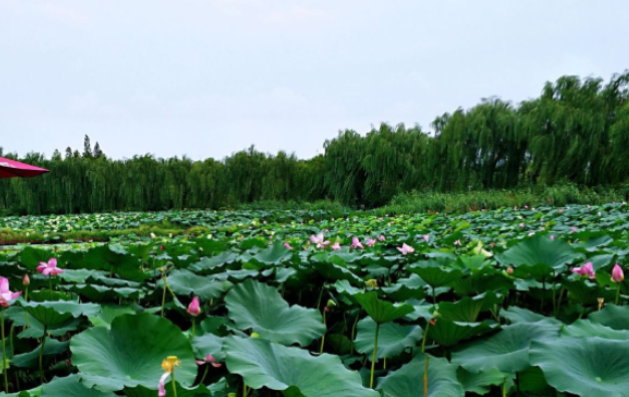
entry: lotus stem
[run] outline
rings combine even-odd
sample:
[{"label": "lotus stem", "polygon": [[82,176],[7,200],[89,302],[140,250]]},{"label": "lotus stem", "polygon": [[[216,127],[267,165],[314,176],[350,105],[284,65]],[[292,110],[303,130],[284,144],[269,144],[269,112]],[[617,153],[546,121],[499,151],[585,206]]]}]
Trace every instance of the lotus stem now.
[{"label": "lotus stem", "polygon": [[248,392],[246,383],[243,377],[243,397],[247,397]]},{"label": "lotus stem", "polygon": [[4,307],[2,307],[1,312],[0,325],[1,329],[2,345],[2,353],[3,369],[4,385],[5,393],[8,394],[8,377],[6,365],[6,357],[7,359],[6,350],[5,332],[4,325]]},{"label": "lotus stem", "polygon": [[326,312],[324,309],[323,314],[323,323],[325,327],[326,325],[326,330],[325,330],[321,339],[320,351],[319,354],[322,354],[323,352],[324,345],[326,332],[327,331],[326,320]]},{"label": "lotus stem", "polygon": [[384,358],[383,365],[383,369],[386,370],[386,366],[387,360],[385,356]]},{"label": "lotus stem", "polygon": [[[29,316],[28,312],[25,312],[26,324],[26,328],[30,328],[30,325]],[[26,286],[25,291],[25,299],[27,303],[28,301],[28,286]]]},{"label": "lotus stem", "polygon": [[424,353],[425,351],[425,345],[427,337],[429,332],[430,324],[430,320],[427,324],[426,329],[422,338],[421,352]]},{"label": "lotus stem", "polygon": [[196,335],[196,331],[195,333],[196,330],[195,328],[196,324],[196,321],[194,317],[192,319],[192,337],[191,337],[193,340]]},{"label": "lotus stem", "polygon": [[563,296],[565,289],[562,285],[562,287],[560,291],[557,306],[555,310],[555,317],[557,318],[561,305],[563,298]]},{"label": "lotus stem", "polygon": [[615,301],[615,305],[617,306],[619,302],[620,292],[620,285],[621,287],[620,283],[618,283],[616,295]]},{"label": "lotus stem", "polygon": [[10,340],[11,354],[11,358],[15,355],[14,344],[14,324],[12,324],[10,330]]},{"label": "lotus stem", "polygon": [[352,328],[351,339],[351,352],[353,355],[354,349],[354,342],[356,329],[360,314],[360,309],[359,312],[358,312]]},{"label": "lotus stem", "polygon": [[164,312],[166,296],[167,286],[166,277],[164,273],[163,278],[164,284],[162,302],[161,315],[162,319],[164,316]]},{"label": "lotus stem", "polygon": [[52,275],[49,275],[49,288],[52,292],[53,289],[52,288]]},{"label": "lotus stem", "polygon": [[44,327],[44,332],[42,344],[40,353],[39,358],[39,362],[40,378],[42,385],[44,382],[43,359],[44,352],[47,336],[47,326]]},{"label": "lotus stem", "polygon": [[206,368],[202,377],[199,384],[204,384],[204,381],[209,371],[209,367],[211,366],[207,365],[205,366]]},{"label": "lotus stem", "polygon": [[176,381],[175,378],[175,370],[173,365],[172,374],[171,372],[172,379],[172,383],[173,393],[174,397],[177,397]]},{"label": "lotus stem", "polygon": [[423,377],[424,393],[424,397],[428,397],[428,376],[429,364],[430,356],[426,355],[425,365]]},{"label": "lotus stem", "polygon": [[377,352],[378,344],[379,329],[380,325],[381,324],[377,323],[376,328],[374,340],[374,348],[372,356],[371,370],[370,383],[370,388],[374,389],[373,388],[374,378],[375,364]]},{"label": "lotus stem", "polygon": [[503,384],[502,396],[505,397],[507,396],[507,380],[505,377],[505,380]]},{"label": "lotus stem", "polygon": [[325,284],[323,284],[318,298],[317,309],[318,310],[320,310],[321,301],[322,301],[323,292]]}]

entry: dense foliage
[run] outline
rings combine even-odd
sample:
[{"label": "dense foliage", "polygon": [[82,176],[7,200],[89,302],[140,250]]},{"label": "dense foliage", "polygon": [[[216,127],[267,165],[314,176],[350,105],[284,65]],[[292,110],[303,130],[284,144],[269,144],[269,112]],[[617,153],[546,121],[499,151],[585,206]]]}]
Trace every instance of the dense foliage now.
[{"label": "dense foliage", "polygon": [[159,159],[146,155],[123,160],[109,160],[99,146],[93,150],[87,137],[82,154],[68,148],[64,157],[57,151],[51,160],[37,154],[29,154],[22,159],[53,171],[41,179],[0,181],[0,207],[28,214],[178,209],[189,208],[217,208],[262,200],[284,200],[307,201],[331,199],[348,205],[374,207],[386,204],[396,195],[410,191],[466,192],[470,190],[501,189],[535,185],[550,186],[560,183],[573,183],[583,186],[617,185],[629,182],[629,73],[615,76],[605,84],[601,79],[567,76],[545,85],[540,97],[523,102],[517,106],[495,98],[485,100],[469,110],[460,109],[437,118],[432,125],[433,131],[429,133],[420,127],[392,126],[383,124],[364,135],[351,130],[341,131],[335,139],[324,143],[325,153],[308,160],[300,160],[283,152],[273,155],[261,153],[252,147],[221,160],[194,161],[184,158]]},{"label": "dense foliage", "polygon": [[[2,383],[12,397],[85,396],[97,397],[176,396],[323,397],[350,396],[360,397],[561,396],[605,397],[626,395],[629,386],[629,305],[629,285],[624,278],[629,250],[629,209],[623,202],[598,206],[522,207],[449,216],[428,213],[384,218],[371,215],[313,219],[310,214],[276,211],[182,212],[177,222],[207,226],[207,234],[197,236],[132,237],[105,244],[68,244],[10,247],[0,252],[0,303],[2,312],[3,359]],[[32,231],[126,228],[129,224],[151,222],[164,214],[126,214],[116,215],[10,218],[5,223]]]}]

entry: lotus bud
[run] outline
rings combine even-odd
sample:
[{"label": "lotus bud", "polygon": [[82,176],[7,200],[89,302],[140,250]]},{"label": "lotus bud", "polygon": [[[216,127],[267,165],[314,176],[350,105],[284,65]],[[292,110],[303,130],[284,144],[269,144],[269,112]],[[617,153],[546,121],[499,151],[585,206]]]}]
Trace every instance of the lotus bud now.
[{"label": "lotus bud", "polygon": [[164,245],[160,245],[160,251],[164,251],[165,250]]},{"label": "lotus bud", "polygon": [[260,338],[260,334],[259,334],[256,332],[252,332],[250,336],[252,338]]},{"label": "lotus bud", "polygon": [[507,274],[512,275],[514,271],[515,270],[511,267],[508,267],[506,271],[507,271]]},{"label": "lotus bud", "polygon": [[29,274],[25,274],[23,278],[23,285],[25,286],[29,286],[30,284],[30,279],[28,275]]},{"label": "lotus bud", "polygon": [[191,316],[196,317],[200,315],[201,314],[201,310],[199,301],[198,297],[195,296],[192,300],[190,304],[187,309],[187,311]]},{"label": "lotus bud", "polygon": [[329,299],[327,303],[327,306],[330,307],[335,307],[336,305],[335,301],[331,299]]},{"label": "lotus bud", "polygon": [[616,263],[612,271],[612,276],[611,280],[616,283],[621,283],[624,279],[624,273],[621,267],[617,264]]},{"label": "lotus bud", "polygon": [[366,285],[371,288],[374,289],[378,287],[378,283],[376,279],[370,279],[365,282]]},{"label": "lotus bud", "polygon": [[597,297],[598,303],[598,310],[600,311],[602,309],[604,302],[604,298],[600,297],[598,299]]}]

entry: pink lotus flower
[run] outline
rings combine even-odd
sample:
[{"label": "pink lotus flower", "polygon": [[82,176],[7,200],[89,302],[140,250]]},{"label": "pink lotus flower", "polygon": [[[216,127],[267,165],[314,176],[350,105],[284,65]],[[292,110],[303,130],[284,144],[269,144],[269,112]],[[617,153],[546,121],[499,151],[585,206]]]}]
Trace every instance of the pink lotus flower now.
[{"label": "pink lotus flower", "polygon": [[599,211],[598,214],[599,217],[603,214]]},{"label": "pink lotus flower", "polygon": [[410,246],[405,243],[404,242],[402,247],[397,247],[397,250],[403,254],[404,255],[406,255],[415,251],[413,247]]},{"label": "pink lotus flower", "polygon": [[316,236],[312,235],[310,238],[311,242],[317,245],[315,246],[320,249],[325,247],[330,244],[330,241],[325,240],[324,235],[323,233],[320,233]]},{"label": "pink lotus flower", "polygon": [[165,383],[166,380],[170,374],[169,372],[165,372],[161,377],[159,382],[158,385],[158,397],[162,397],[166,396]]},{"label": "pink lotus flower", "polygon": [[370,238],[366,243],[367,246],[370,247],[374,247],[376,243],[376,240],[372,238]]},{"label": "pink lotus flower", "polygon": [[424,235],[423,238],[426,243],[428,243],[430,239],[430,235]]},{"label": "pink lotus flower", "polygon": [[582,266],[577,268],[573,268],[570,272],[575,273],[583,276],[587,276],[591,279],[595,279],[595,272],[590,261]]},{"label": "pink lotus flower", "polygon": [[65,271],[62,269],[57,267],[57,262],[56,258],[50,258],[48,262],[40,262],[39,266],[35,269],[41,273],[46,276],[56,276],[59,274],[63,273]]},{"label": "pink lotus flower", "polygon": [[331,249],[335,251],[341,249],[340,243],[339,242],[335,242],[332,246]]},{"label": "pink lotus flower", "polygon": [[378,238],[378,240],[382,242],[386,240],[384,235],[380,235]]},{"label": "pink lotus flower", "polygon": [[624,279],[624,273],[621,267],[617,264],[616,263],[612,271],[612,276],[611,280],[616,283],[621,283]]},{"label": "pink lotus flower", "polygon": [[573,233],[577,231],[578,230],[574,227],[571,228],[571,233]]},{"label": "pink lotus flower", "polygon": [[517,211],[518,207],[516,206],[514,206],[513,209],[515,211]]},{"label": "pink lotus flower", "polygon": [[462,244],[460,240],[458,238],[454,243],[455,246],[461,246]]},{"label": "pink lotus flower", "polygon": [[558,212],[560,214],[564,213],[563,212],[563,209],[559,209]]},{"label": "pink lotus flower", "polygon": [[524,208],[527,209],[529,208],[528,205],[525,205]]},{"label": "pink lotus flower", "polygon": [[195,296],[192,300],[187,309],[187,311],[191,316],[196,317],[200,315],[201,314],[201,310],[198,297]]},{"label": "pink lotus flower", "polygon": [[294,247],[290,246],[291,245],[287,242],[284,243],[285,248],[287,248],[289,250],[293,250],[293,248]]},{"label": "pink lotus flower", "polygon": [[6,307],[10,307],[10,302],[18,298],[22,293],[21,291],[13,293],[8,289],[10,288],[9,283],[9,279],[2,277],[0,280],[0,306]]},{"label": "pink lotus flower", "polygon": [[195,360],[195,361],[199,366],[203,365],[207,363],[211,364],[213,367],[218,368],[222,366],[222,364],[220,363],[216,363],[216,361],[212,354],[208,354],[204,359],[205,360]]},{"label": "pink lotus flower", "polygon": [[495,247],[495,243],[493,242],[490,243],[491,248],[494,248]]},{"label": "pink lotus flower", "polygon": [[520,223],[519,226],[519,227],[523,228],[525,226],[524,223]]},{"label": "pink lotus flower", "polygon": [[349,246],[352,248],[359,248],[364,249],[364,247],[362,243],[361,243],[357,237],[354,237],[352,240],[352,244]]},{"label": "pink lotus flower", "polygon": [[550,239],[553,240],[555,239],[555,236],[554,235],[550,235]]}]

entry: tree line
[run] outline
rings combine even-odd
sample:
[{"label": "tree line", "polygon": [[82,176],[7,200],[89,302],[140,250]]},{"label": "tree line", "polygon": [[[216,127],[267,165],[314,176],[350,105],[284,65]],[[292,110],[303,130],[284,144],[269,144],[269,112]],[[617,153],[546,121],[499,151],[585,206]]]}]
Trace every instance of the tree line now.
[{"label": "tree line", "polygon": [[365,134],[350,130],[340,131],[337,137],[324,143],[325,153],[304,161],[282,151],[276,154],[263,153],[251,147],[220,160],[194,161],[185,157],[162,158],[146,155],[120,160],[109,159],[97,143],[93,149],[87,135],[82,152],[68,148],[63,155],[57,150],[50,159],[35,152],[18,159],[15,154],[5,153],[3,157],[9,157],[50,169],[50,173],[38,178],[0,180],[0,207],[20,213],[36,214],[196,208],[223,208],[262,200],[295,201],[335,200],[351,206],[375,207],[385,204],[398,194],[414,191],[454,192],[490,189],[509,189],[521,186],[549,186],[560,183],[573,183],[584,186],[613,186],[629,182],[629,72],[613,76],[607,83],[603,79],[566,76],[545,84],[539,97],[516,104],[496,98],[485,99],[470,109],[459,109],[436,118],[428,132],[417,126],[381,124]]}]

